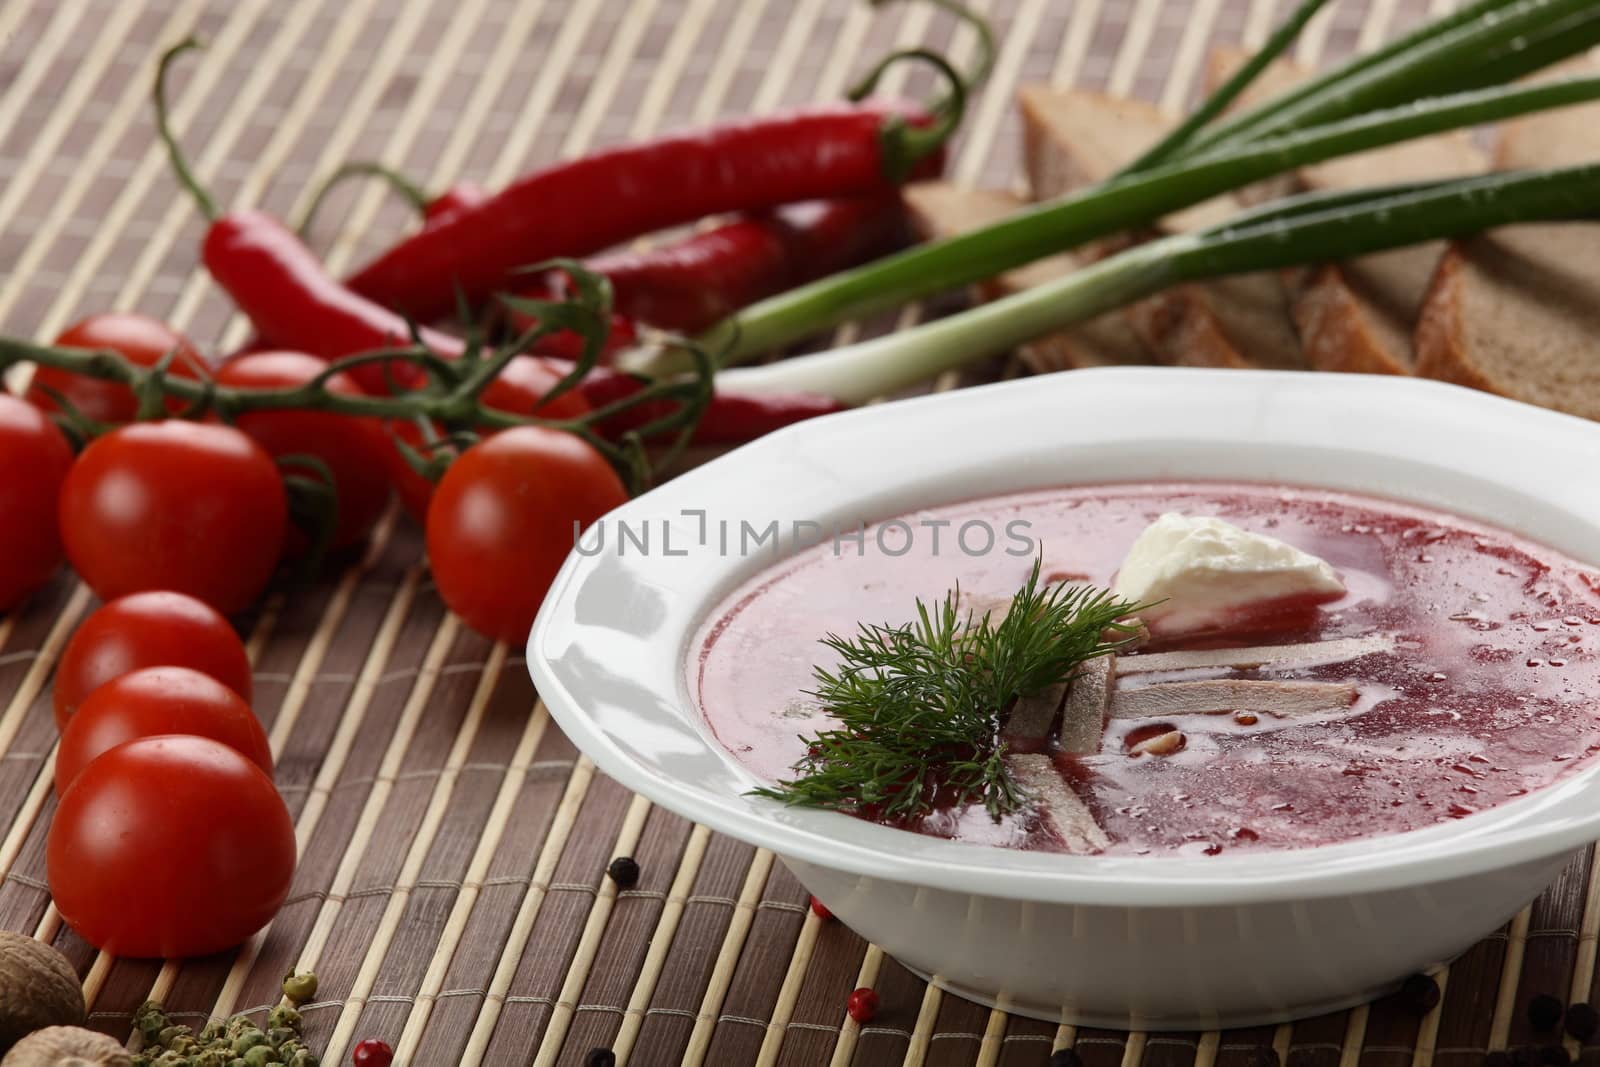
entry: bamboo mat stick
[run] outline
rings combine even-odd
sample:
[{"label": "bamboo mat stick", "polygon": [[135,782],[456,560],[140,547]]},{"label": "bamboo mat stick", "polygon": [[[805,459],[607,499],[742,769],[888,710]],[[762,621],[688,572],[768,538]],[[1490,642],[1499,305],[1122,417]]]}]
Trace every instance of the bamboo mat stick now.
[{"label": "bamboo mat stick", "polygon": [[[41,164],[56,157],[64,136],[83,110],[97,84],[108,70],[119,48],[124,44],[128,31],[139,12],[139,4],[126,3],[114,5],[100,17],[86,20],[94,23],[92,43],[83,56],[74,63],[75,75],[52,101],[52,105],[42,123],[30,131],[29,158]],[[34,183],[11,180],[0,187],[0,219],[11,219]],[[38,177],[48,177],[42,165]],[[18,93],[14,86],[7,89],[7,94]],[[66,4],[61,6],[70,10],[74,5]]]},{"label": "bamboo mat stick", "polygon": [[1101,0],[1082,0],[1073,6],[1073,16],[1069,24],[1066,36],[1049,79],[1051,85],[1066,87],[1078,84],[1094,31],[1100,20]]},{"label": "bamboo mat stick", "polygon": [[[722,62],[712,64],[694,108],[691,121],[698,125],[709,123],[720,113],[738,68],[738,63]],[[739,4],[732,21],[728,26],[722,52],[727,55],[743,55],[747,53],[754,32],[767,8],[766,0]]]},{"label": "bamboo mat stick", "polygon": [[1282,1023],[1275,1028],[1272,1042],[1272,1046],[1278,1057],[1278,1063],[1286,1064],[1292,1043],[1293,1023]]},{"label": "bamboo mat stick", "polygon": [[[78,583],[65,606],[49,630],[36,655],[0,718],[0,753],[7,752],[18,733],[30,707],[42,691],[59,655],[88,605],[90,594],[86,586]],[[0,845],[0,878],[9,870],[9,859],[4,847]]]},{"label": "bamboo mat stick", "polygon": [[1348,1012],[1347,1023],[1341,1042],[1339,1067],[1359,1067],[1364,1045],[1365,1035],[1370,1013],[1368,1004],[1360,1004]]},{"label": "bamboo mat stick", "polygon": [[461,1067],[477,1067],[483,1060],[523,952],[528,943],[558,865],[595,772],[587,757],[580,757],[574,766],[531,874],[527,891],[523,898],[462,1057]]},{"label": "bamboo mat stick", "polygon": [[455,617],[447,615],[441,622],[425,654],[412,688],[371,786],[355,827],[306,942],[297,960],[295,971],[314,970],[362,863],[385,805],[403,766],[403,762],[422,716],[426,711],[449,651],[459,632]]},{"label": "bamboo mat stick", "polygon": [[[401,65],[402,59],[417,51],[428,5],[408,2],[386,8],[396,13],[382,45],[373,50],[375,57],[348,100],[339,102],[339,119],[332,130],[315,138],[320,149],[309,165],[311,175],[321,175],[348,158],[360,132],[370,124],[384,92]],[[236,207],[257,202],[269,179],[283,166],[306,131],[315,104],[334,83],[339,64],[330,63],[314,66],[306,81],[315,84],[315,91],[301,91],[232,200]],[[176,314],[187,318],[207,294],[205,274],[197,271],[190,274],[176,302]],[[249,329],[241,316],[235,313],[219,338],[225,351],[242,343]],[[286,218],[296,220],[314,194],[316,178],[301,183],[300,192]],[[338,274],[340,262],[334,251],[323,259],[329,273]],[[476,20],[465,17],[451,20],[446,36]],[[381,193],[375,186],[362,192],[376,202]],[[446,64],[431,64],[429,71]]]},{"label": "bamboo mat stick", "polygon": [[[799,0],[791,8],[785,28],[769,66],[767,75],[758,87],[750,107],[753,114],[764,114],[774,111],[782,102],[792,74],[798,62],[803,45],[810,41],[821,7],[820,0]],[[885,95],[894,95],[892,89]],[[925,6],[921,13],[928,14]]]},{"label": "bamboo mat stick", "polygon": [[536,754],[550,723],[549,713],[541,701],[535,707],[507,769],[494,803],[444,927],[396,1046],[397,1057],[403,1064],[413,1059],[434,1005],[442,988],[455,952],[468,926],[472,913],[510,820]]},{"label": "bamboo mat stick", "polygon": [[1134,4],[1128,14],[1128,23],[1108,77],[1107,92],[1113,96],[1130,96],[1148,47],[1162,4]]},{"label": "bamboo mat stick", "polygon": [[[54,63],[61,48],[68,40],[82,11],[71,4],[52,3],[49,21],[27,48],[25,56],[0,97],[0,142],[7,138],[25,104],[33,99],[39,83]],[[28,7],[25,3],[15,2],[0,6],[0,41],[11,42]],[[0,216],[4,221],[9,222],[9,217]]]},{"label": "bamboo mat stick", "polygon": [[626,1067],[642,1026],[655,989],[663,973],[677,930],[710,841],[710,830],[698,824],[692,828],[683,857],[663,904],[663,909],[650,939],[647,955],[632,991],[617,1034],[611,1045],[618,1067]]},{"label": "bamboo mat stick", "polygon": [[983,88],[972,119],[972,127],[953,176],[957,183],[970,185],[978,182],[991,159],[996,136],[1012,103],[1012,91],[1047,7],[1047,0],[1024,0],[1008,29],[999,51],[991,79]]},{"label": "bamboo mat stick", "polygon": [[769,1067],[777,1062],[788,1024],[791,1019],[815,946],[821,924],[820,917],[808,909],[793,951],[757,1056],[756,1067]]},{"label": "bamboo mat stick", "polygon": [[[168,180],[167,153],[159,140],[152,135],[114,200],[99,217],[90,241],[76,261],[76,269],[58,291],[38,333],[51,338],[59,332],[95,278],[103,276],[107,259],[120,237],[126,234],[136,211],[158,178]],[[200,64],[172,104],[172,122],[180,130],[190,125],[224,73],[237,69],[230,61],[268,8],[259,0],[242,1],[207,49],[207,62]],[[194,209],[174,196],[161,221],[150,229],[150,239],[132,265],[117,268],[123,282],[112,302],[113,306],[136,306],[160,261],[183,230],[181,208]],[[59,201],[61,225],[76,215],[82,201],[82,190],[75,195],[63,195]],[[21,285],[0,295],[0,318],[7,314]],[[155,55],[140,69],[142,76],[153,79]],[[39,240],[37,256],[42,257],[55,240]],[[148,108],[144,93],[130,92],[128,98]],[[16,275],[21,276],[27,268],[19,261]],[[217,142],[228,142],[219,131]],[[265,66],[256,67],[265,79]],[[300,12],[303,23],[310,11]]]},{"label": "bamboo mat stick", "polygon": [[[553,1007],[532,1067],[552,1067],[560,1054],[578,1003],[596,957],[611,913],[618,895],[618,886],[614,880],[604,876],[601,881],[564,980]],[[636,850],[652,805],[646,798],[634,794],[612,849],[612,858],[628,855]]]},{"label": "bamboo mat stick", "polygon": [[[1588,1002],[1593,991],[1597,959],[1597,943],[1600,939],[1600,846],[1593,853],[1585,893],[1585,899],[1576,947],[1572,979],[1567,999],[1568,1004]],[[1582,1044],[1568,1034],[1563,1041],[1575,1060]]]},{"label": "bamboo mat stick", "polygon": [[996,1067],[1004,1048],[1004,1040],[1009,1018],[1008,1013],[996,1007],[989,1011],[984,1032],[981,1036],[974,1067]]},{"label": "bamboo mat stick", "polygon": [[1514,1013],[1516,997],[1531,919],[1532,904],[1519,911],[1510,924],[1488,1042],[1488,1050],[1506,1049]]},{"label": "bamboo mat stick", "polygon": [[721,1009],[732,983],[744,945],[758,910],[763,890],[771,873],[774,855],[766,849],[757,849],[754,853],[717,956],[681,1062],[681,1067],[701,1067],[710,1048]]},{"label": "bamboo mat stick", "polygon": [[[449,807],[457,783],[506,664],[506,645],[497,642],[491,651],[453,745],[439,774],[420,825],[416,828],[395,884],[388,895],[381,921],[368,942],[362,964],[343,1005],[323,1058],[334,1063],[341,1061],[402,920],[411,895]],[[543,720],[531,716],[528,729],[543,729]]]},{"label": "bamboo mat stick", "polygon": [[1412,1067],[1430,1067],[1436,1050],[1446,988],[1448,983],[1448,970],[1441,969],[1433,975],[1441,994],[1439,1002],[1424,1017],[1420,1025],[1412,1060]]},{"label": "bamboo mat stick", "polygon": [[1220,0],[1199,0],[1188,21],[1192,29],[1181,37],[1169,76],[1161,94],[1159,105],[1165,111],[1175,114],[1184,112],[1189,104],[1197,82],[1198,72],[1215,40],[1215,26],[1221,7]]},{"label": "bamboo mat stick", "polygon": [[1193,1067],[1214,1067],[1220,1046],[1220,1032],[1213,1030],[1202,1033],[1196,1044],[1195,1057]]},{"label": "bamboo mat stick", "polygon": [[653,135],[661,125],[664,114],[671,101],[674,87],[692,54],[693,47],[708,24],[715,0],[690,0],[677,23],[643,93],[627,132],[628,141],[638,141]]},{"label": "bamboo mat stick", "polygon": [[1330,30],[1340,5],[1329,4],[1316,14],[1302,31],[1295,45],[1295,59],[1306,68],[1315,69],[1321,65]]},{"label": "bamboo mat stick", "polygon": [[[11,309],[16,295],[24,291],[62,232],[83,205],[84,196],[97,178],[102,177],[112,152],[140,112],[150,107],[144,94],[122,92],[106,114],[92,140],[69,175],[52,194],[45,216],[11,269],[12,283],[0,297],[0,317]],[[66,285],[56,292],[39,333],[47,341],[57,334],[67,312],[75,305],[79,287],[86,287],[92,275],[83,259],[76,259]],[[202,0],[190,0],[173,8],[159,31],[161,41],[176,38],[193,24],[202,8]],[[110,225],[96,227],[91,244],[109,245],[120,230]],[[14,179],[6,191],[20,195],[45,176],[42,170],[32,183]],[[117,203],[131,205],[138,200],[125,187],[119,192]],[[11,218],[11,206],[0,205],[0,219]],[[94,84],[101,76],[78,75],[87,84]],[[145,158],[153,164],[157,152],[151,147]],[[72,10],[72,4],[61,4],[57,11]],[[143,75],[149,68],[142,64],[136,69]],[[12,86],[7,94],[20,91],[20,87]],[[119,6],[134,9],[139,5],[127,4]]]},{"label": "bamboo mat stick", "polygon": [[[110,235],[126,227],[134,209],[158,180],[173,193],[147,241],[132,264],[117,271],[124,281],[111,301],[114,306],[136,306],[180,237],[192,232],[184,225],[195,217],[195,207],[173,182],[164,146],[153,136],[126,191],[109,213],[104,228],[108,240],[85,260],[100,271],[115,244]],[[173,103],[173,125],[180,133],[191,125],[202,102],[214,93],[224,77],[234,79],[242,64],[236,62],[249,32],[265,14],[263,6],[252,6],[250,16],[229,19]],[[311,22],[311,5],[296,5],[286,9],[285,20],[253,63],[243,65],[248,72],[241,82],[229,84],[230,106],[242,115],[256,109],[295,42]],[[197,174],[212,175],[226,162],[245,124],[220,123],[212,136],[196,146],[192,161]],[[187,315],[178,306],[169,318],[180,327],[187,325]],[[327,44],[337,47],[342,39],[336,31]],[[64,321],[52,320],[48,332],[55,332]],[[351,23],[362,6],[352,3]],[[74,301],[83,294],[70,293]]]},{"label": "bamboo mat stick", "polygon": [[[828,1067],[847,1067],[851,1064],[862,1027],[846,1010],[840,1025],[835,1047]],[[882,951],[876,944],[869,944],[865,953],[853,988],[872,988],[877,982],[884,956]]]},{"label": "bamboo mat stick", "polygon": [[[340,718],[340,722],[296,820],[295,831],[298,855],[303,856],[326,810],[329,799],[345,767],[412,608],[421,580],[420,564],[408,569],[387,609]],[[227,1015],[233,1010],[271,929],[271,923],[241,947],[212,1007],[212,1016]]]},{"label": "bamboo mat stick", "polygon": [[931,1037],[934,1032],[944,993],[935,982],[931,980],[925,983],[922,998],[910,1038],[902,1067],[922,1067],[929,1051]]}]

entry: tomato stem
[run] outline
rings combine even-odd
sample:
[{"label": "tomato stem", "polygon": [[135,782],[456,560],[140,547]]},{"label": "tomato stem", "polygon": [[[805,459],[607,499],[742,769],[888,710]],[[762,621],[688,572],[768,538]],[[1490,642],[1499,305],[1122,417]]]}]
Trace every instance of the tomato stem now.
[{"label": "tomato stem", "polygon": [[376,177],[381,179],[411,207],[420,213],[424,212],[433,197],[420,186],[395,169],[375,161],[353,161],[342,164],[318,187],[296,231],[303,236],[309,232],[326,198],[337,186],[354,177]]}]

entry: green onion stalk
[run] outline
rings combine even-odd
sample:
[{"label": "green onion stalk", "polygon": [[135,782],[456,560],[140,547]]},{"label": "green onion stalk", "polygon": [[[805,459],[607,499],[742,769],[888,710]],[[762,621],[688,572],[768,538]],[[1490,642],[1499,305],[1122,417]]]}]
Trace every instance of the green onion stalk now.
[{"label": "green onion stalk", "polygon": [[758,367],[723,371],[717,378],[727,388],[749,393],[805,389],[855,404],[904,389],[945,372],[1006,351],[1025,341],[1075,324],[1182,283],[1241,273],[1333,261],[1428,241],[1463,237],[1492,227],[1521,223],[1600,219],[1600,164],[1551,170],[1507,172],[1442,182],[1290,198],[1244,214],[1217,228],[1150,241],[1100,261],[1063,278],[934,322],[876,339]]}]

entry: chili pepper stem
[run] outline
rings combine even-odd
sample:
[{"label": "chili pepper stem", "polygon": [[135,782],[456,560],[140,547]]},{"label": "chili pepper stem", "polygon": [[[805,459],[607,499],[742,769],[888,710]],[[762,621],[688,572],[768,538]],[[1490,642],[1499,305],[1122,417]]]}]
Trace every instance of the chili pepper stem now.
[{"label": "chili pepper stem", "polygon": [[171,66],[175,60],[188,51],[202,49],[206,46],[198,36],[190,35],[166,50],[160,57],[153,92],[153,100],[158,134],[168,151],[172,167],[179,181],[195,200],[201,212],[208,221],[215,221],[221,213],[214,199],[196,177],[170,125],[170,114],[166,89],[167,79]]}]

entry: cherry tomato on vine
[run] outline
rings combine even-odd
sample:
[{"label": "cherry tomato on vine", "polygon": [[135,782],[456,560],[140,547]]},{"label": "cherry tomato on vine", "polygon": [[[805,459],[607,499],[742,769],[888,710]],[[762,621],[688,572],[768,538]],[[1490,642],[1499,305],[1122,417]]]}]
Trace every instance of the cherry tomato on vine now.
[{"label": "cherry tomato on vine", "polygon": [[48,580],[62,561],[63,549],[56,519],[57,500],[74,458],[66,439],[45,414],[19,399],[0,391],[0,613],[11,609]]},{"label": "cherry tomato on vine", "polygon": [[121,676],[145,667],[170,666],[188,667],[216,679],[249,703],[252,696],[251,666],[242,641],[226,618],[208,605],[192,597],[169,591],[135,593],[109,602],[92,613],[73,634],[62,653],[54,681],[53,698],[57,728],[63,730],[84,699],[95,690]]},{"label": "cherry tomato on vine", "polygon": [[576,527],[583,528],[628,499],[623,483],[602,455],[576,436],[557,430],[529,426],[510,429],[485,439],[457,457],[438,485],[427,518],[426,549],[438,589],[446,604],[476,630],[497,640],[524,641],[550,583],[573,546]]},{"label": "cherry tomato on vine", "polygon": [[[579,389],[572,389],[551,400],[544,399],[566,373],[566,367],[541,357],[517,356],[512,359],[479,398],[485,406],[518,415],[533,415],[554,420],[579,418],[590,410],[590,405]],[[397,447],[388,448],[389,476],[407,513],[417,522],[424,525],[435,485],[413,469]],[[426,456],[421,428],[413,421],[390,420],[387,431]]]},{"label": "cherry tomato on vine", "polygon": [[150,735],[181,734],[206,737],[234,748],[270,776],[274,767],[268,738],[252,710],[237,693],[210,676],[187,667],[161,666],[144,668],[123,675],[95,689],[82,703],[63,731],[56,759],[56,789],[59,797],[94,758],[125,742]]},{"label": "cherry tomato on vine", "polygon": [[[391,489],[387,472],[388,454],[393,451],[378,420],[320,411],[285,410],[244,413],[235,418],[235,425],[275,457],[303,454],[315,456],[331,469],[338,503],[338,518],[330,547],[339,548],[364,540],[378,520],[388,502]],[[328,369],[325,361],[303,353],[272,351],[247,354],[224,365],[217,373],[218,384],[243,389],[279,389],[300,386]],[[363,391],[349,375],[337,374],[324,383],[330,393],[360,396]],[[286,470],[320,480],[315,469],[290,465]]]},{"label": "cherry tomato on vine", "polygon": [[[54,346],[115,351],[133,363],[147,367],[156,365],[170,350],[176,353],[168,369],[172,376],[202,381],[207,375],[205,362],[188,338],[155,319],[140,314],[111,312],[89,316],[69,327],[56,340]],[[125,385],[86,377],[56,368],[38,367],[26,398],[44,411],[56,411],[59,405],[47,389],[63,395],[80,413],[99,422],[120,423],[133,421],[138,410],[134,393]],[[184,409],[184,402],[175,398],[168,401],[168,410],[175,413]]]},{"label": "cherry tomato on vine", "polygon": [[288,509],[283,483],[270,455],[243,432],[228,426],[169,420],[131,424],[96,439],[85,449],[69,473],[60,496],[59,520],[68,558],[85,582],[103,599],[150,589],[176,590],[193,596],[228,614],[243,609],[262,592],[275,569],[285,537]]},{"label": "cherry tomato on vine", "polygon": [[188,957],[215,953],[241,943],[272,919],[288,893],[295,868],[296,844],[292,819],[268,776],[245,756],[222,743],[201,736],[167,735],[127,741],[89,762],[62,797],[47,837],[47,873],[52,896],[64,920],[93,946],[126,957]]}]

